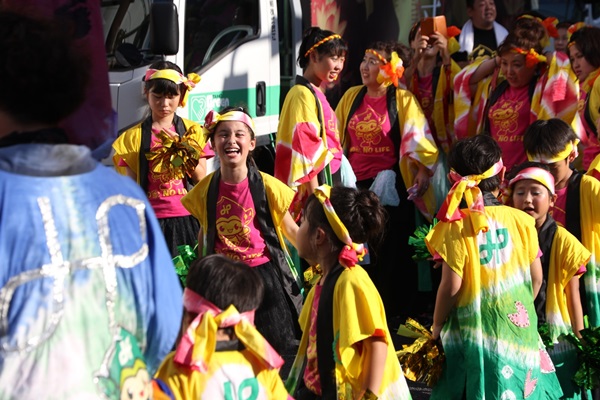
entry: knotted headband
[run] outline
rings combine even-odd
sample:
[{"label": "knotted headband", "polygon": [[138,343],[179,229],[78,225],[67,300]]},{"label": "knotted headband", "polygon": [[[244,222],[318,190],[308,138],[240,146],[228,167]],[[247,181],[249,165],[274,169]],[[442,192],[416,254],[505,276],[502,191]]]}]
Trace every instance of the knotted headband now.
[{"label": "knotted headband", "polygon": [[482,231],[487,231],[488,225],[485,215],[483,196],[478,186],[479,182],[494,176],[501,172],[505,168],[501,159],[482,174],[474,175],[470,175],[463,177],[454,170],[450,170],[450,177],[454,183],[448,194],[437,215],[437,218],[442,221],[450,222],[462,219],[464,215],[459,208],[461,200],[464,198],[471,213],[471,217],[472,223],[475,233]]},{"label": "knotted headband", "polygon": [[512,179],[509,182],[508,186],[511,188],[518,182],[522,180],[533,180],[545,186],[550,192],[553,196],[555,193],[555,182],[554,178],[550,172],[544,169],[537,167],[530,167],[522,170]]},{"label": "knotted headband", "polygon": [[206,372],[216,346],[217,329],[233,327],[236,336],[251,353],[269,369],[278,369],[284,364],[283,360],[254,326],[254,310],[240,314],[232,304],[224,312],[209,301],[186,287],[183,296],[183,303],[186,310],[193,313],[198,313],[185,332],[175,352],[174,361],[179,364],[187,366],[194,370],[201,372]]},{"label": "knotted headband", "polygon": [[186,104],[189,91],[194,88],[197,83],[200,82],[201,78],[200,76],[194,73],[190,73],[187,77],[183,75],[177,71],[172,69],[164,69],[160,70],[152,69],[147,69],[145,76],[144,81],[147,81],[155,79],[166,79],[171,81],[175,83],[176,85],[183,84],[186,86],[187,90],[181,100],[181,105],[183,106]]},{"label": "knotted headband", "polygon": [[555,155],[553,156],[540,155],[540,154],[535,155],[527,153],[528,160],[533,162],[537,162],[545,164],[549,164],[558,162],[564,160],[568,157],[574,152],[575,158],[578,156],[577,146],[580,140],[576,139],[568,143],[567,143],[564,149]]},{"label": "knotted headband", "polygon": [[525,63],[528,68],[534,68],[538,63],[543,62],[547,62],[546,56],[538,54],[533,48],[526,50],[515,46],[512,50],[514,52],[525,56],[526,63]]},{"label": "knotted headband", "polygon": [[255,126],[253,119],[249,115],[242,111],[232,110],[227,112],[223,114],[220,114],[212,110],[206,114],[203,130],[206,136],[213,134],[216,126],[219,122],[228,121],[237,121],[242,122],[248,126],[253,132],[257,132]]},{"label": "knotted headband", "polygon": [[363,258],[367,251],[363,244],[354,243],[347,229],[338,216],[330,201],[331,187],[327,185],[321,185],[315,189],[314,194],[321,203],[329,223],[339,240],[345,244],[338,257],[340,264],[349,268],[354,267],[358,262],[363,260]]},{"label": "knotted headband", "polygon": [[320,46],[328,41],[336,39],[342,39],[342,37],[338,34],[333,34],[329,36],[328,36],[321,40],[317,42],[310,48],[305,52],[304,57],[308,57],[310,53],[316,49]]}]

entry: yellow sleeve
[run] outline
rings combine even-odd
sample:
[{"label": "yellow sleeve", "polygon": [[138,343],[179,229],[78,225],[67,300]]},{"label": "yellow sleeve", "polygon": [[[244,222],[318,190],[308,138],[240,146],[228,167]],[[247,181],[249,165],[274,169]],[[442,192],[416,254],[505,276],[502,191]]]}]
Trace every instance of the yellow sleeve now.
[{"label": "yellow sleeve", "polygon": [[141,124],[139,124],[124,132],[113,142],[112,146],[114,150],[113,163],[117,172],[122,175],[126,175],[126,171],[124,167],[119,166],[120,161],[123,160],[132,171],[136,174],[138,182],[139,184],[139,154],[141,146]]},{"label": "yellow sleeve", "polygon": [[426,237],[425,241],[429,250],[432,255],[438,254],[456,274],[463,278],[463,272],[467,261],[466,258],[467,253],[463,235],[463,228],[471,224],[468,221],[465,225],[464,220],[452,222],[438,222]]},{"label": "yellow sleeve", "polygon": [[349,113],[353,103],[362,87],[362,85],[349,88],[344,94],[340,100],[335,110],[336,115],[338,122],[338,127],[340,136],[340,140],[344,147],[348,147],[348,143],[346,143],[347,138],[345,137],[346,133],[346,128],[348,123]]},{"label": "yellow sleeve", "polygon": [[590,259],[591,253],[570,233],[564,227],[558,226],[552,246],[551,256],[556,265],[560,265],[559,276],[561,287],[566,287],[568,283],[582,266],[586,265]]},{"label": "yellow sleeve", "polygon": [[261,172],[261,174],[269,203],[269,208],[274,221],[273,221],[276,227],[281,227],[284,216],[288,211],[294,197],[295,193],[292,189],[277,179],[265,173]]},{"label": "yellow sleeve", "polygon": [[198,220],[203,230],[207,229],[207,194],[210,183],[214,173],[214,172],[204,178],[189,191],[181,200],[182,205]]}]

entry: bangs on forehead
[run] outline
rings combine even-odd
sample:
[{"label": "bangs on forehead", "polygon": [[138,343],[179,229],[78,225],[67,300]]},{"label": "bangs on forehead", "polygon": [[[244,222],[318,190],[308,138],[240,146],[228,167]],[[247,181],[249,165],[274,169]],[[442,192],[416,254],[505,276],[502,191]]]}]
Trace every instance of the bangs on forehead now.
[{"label": "bangs on forehead", "polygon": [[146,82],[145,86],[148,92],[153,92],[160,95],[165,95],[163,94],[174,96],[181,94],[180,86],[173,82],[167,79],[153,79]]},{"label": "bangs on forehead", "polygon": [[326,54],[331,56],[344,57],[346,56],[348,49],[347,45],[343,40],[335,39],[337,40],[332,40],[325,43],[318,47],[317,48],[317,52],[320,54]]}]

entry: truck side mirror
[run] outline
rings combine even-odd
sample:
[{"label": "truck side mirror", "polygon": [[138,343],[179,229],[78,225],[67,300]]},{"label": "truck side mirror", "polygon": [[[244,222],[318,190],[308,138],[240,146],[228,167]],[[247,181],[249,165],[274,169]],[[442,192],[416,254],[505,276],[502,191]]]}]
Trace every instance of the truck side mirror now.
[{"label": "truck side mirror", "polygon": [[171,2],[153,2],[151,7],[150,24],[150,44],[153,53],[159,55],[174,55],[178,53],[179,41],[178,15],[176,6]]}]

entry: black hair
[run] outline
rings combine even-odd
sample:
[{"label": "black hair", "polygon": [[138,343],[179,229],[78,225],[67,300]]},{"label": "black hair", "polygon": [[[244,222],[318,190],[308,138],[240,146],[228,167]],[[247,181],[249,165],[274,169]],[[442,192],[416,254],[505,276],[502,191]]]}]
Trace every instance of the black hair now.
[{"label": "black hair", "polygon": [[217,307],[223,310],[233,304],[239,312],[253,311],[261,305],[264,294],[264,283],[259,273],[242,262],[232,260],[220,254],[214,254],[192,261],[186,280],[186,287],[213,303]]},{"label": "black hair", "polygon": [[556,28],[559,29],[568,29],[573,23],[569,21],[563,21],[558,23],[557,22]]},{"label": "black hair", "polygon": [[[231,111],[238,111],[242,112],[246,114],[251,118],[252,118],[247,108],[242,106],[229,106],[224,108],[219,111],[219,114],[224,114]],[[214,135],[220,123],[219,121],[215,126],[209,133],[208,137],[209,141],[214,139]],[[256,138],[255,133],[251,127],[250,126],[248,128],[251,136],[251,140]]]},{"label": "black hair", "polygon": [[407,46],[402,43],[395,41],[376,41],[371,43],[370,43],[367,49],[371,49],[377,51],[383,51],[388,54],[387,59],[388,63],[391,59],[392,52],[396,52],[402,61],[405,68],[409,68],[411,61],[411,49]]},{"label": "black hair", "polygon": [[[309,27],[304,32],[302,42],[300,46],[299,53],[297,60],[299,66],[304,70],[306,69],[309,63],[310,53],[306,54],[315,44],[326,38],[335,34],[334,32],[316,27]],[[321,56],[323,55],[336,56],[345,56],[348,50],[348,45],[342,38],[336,38],[325,42],[313,49],[315,51]]]},{"label": "black hair", "polygon": [[501,56],[515,48],[520,48],[524,50],[534,49],[537,53],[542,54],[544,48],[543,44],[547,37],[547,33],[546,29],[540,21],[536,18],[530,18],[524,17],[516,20],[512,29],[498,48],[497,53]]},{"label": "black hair", "polygon": [[[338,216],[348,231],[354,243],[369,243],[370,250],[376,250],[382,242],[386,222],[388,217],[385,209],[381,204],[376,194],[371,191],[340,186],[336,186],[331,189],[330,201]],[[307,200],[303,211],[305,219],[303,223],[309,223],[309,232],[314,233],[317,228],[322,228],[326,233],[332,245],[332,252],[339,252],[344,245],[337,237],[327,219],[322,205],[313,193]]]},{"label": "black hair", "polygon": [[[457,141],[452,147],[448,156],[448,165],[462,176],[481,174],[490,168],[502,158],[502,151],[500,147],[492,137],[483,133]],[[500,186],[500,174],[483,180],[478,185],[481,190],[485,192],[491,192]]]},{"label": "black hair", "polygon": [[0,93],[0,108],[7,113],[18,123],[38,123],[55,125],[75,111],[84,102],[89,76],[89,60],[87,55],[76,51],[73,41],[58,23],[47,20],[34,18],[9,11],[0,11],[0,75],[2,79],[2,89]]},{"label": "black hair", "polygon": [[[178,84],[168,79],[158,79],[152,79],[144,82],[144,87],[146,92],[148,93],[152,90],[155,94],[173,96],[180,95],[182,100],[187,88],[183,83]],[[174,70],[182,74],[182,70],[174,63],[162,60],[153,63],[149,67],[149,69],[163,70],[168,69]]]},{"label": "black hair", "polygon": [[576,135],[570,126],[565,122],[557,118],[553,118],[548,120],[538,120],[532,123],[525,131],[523,139],[523,144],[526,152],[533,155],[538,155],[552,157],[564,150],[568,143],[577,139]]},{"label": "black hair", "polygon": [[587,62],[595,68],[600,68],[600,28],[591,26],[587,26],[579,29],[572,34],[569,41],[569,45],[572,43],[576,44],[578,49],[581,53]]},{"label": "black hair", "polygon": [[413,44],[412,43],[415,39],[419,29],[421,25],[421,21],[419,20],[413,24],[409,32],[408,39],[409,44]]}]

